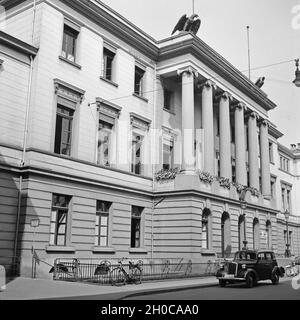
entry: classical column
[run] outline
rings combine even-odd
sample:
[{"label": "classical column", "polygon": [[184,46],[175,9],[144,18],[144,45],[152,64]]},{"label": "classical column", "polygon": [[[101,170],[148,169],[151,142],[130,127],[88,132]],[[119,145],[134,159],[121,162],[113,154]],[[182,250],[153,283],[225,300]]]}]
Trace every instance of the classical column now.
[{"label": "classical column", "polygon": [[194,142],[195,138],[194,117],[194,75],[198,76],[197,73],[192,67],[189,67],[184,69],[178,70],[177,74],[182,76],[182,173],[193,173],[195,170],[195,159]]},{"label": "classical column", "polygon": [[268,129],[268,122],[264,120],[260,124],[260,155],[261,171],[262,193],[265,198],[269,198],[271,197],[270,176],[270,165],[269,150]]},{"label": "classical column", "polygon": [[246,157],[245,134],[244,111],[246,107],[243,103],[238,103],[235,107],[235,159],[236,169],[235,167],[236,173],[236,182],[241,184],[245,186],[247,183]]},{"label": "classical column", "polygon": [[248,122],[248,136],[249,146],[248,150],[249,156],[248,155],[249,161],[249,174],[250,186],[259,190],[259,176],[258,155],[258,144],[257,123],[257,114],[254,112],[252,112],[249,117]]},{"label": "classical column", "polygon": [[203,143],[204,145],[203,149],[204,157],[204,171],[208,172],[213,175],[215,172],[214,167],[215,169],[215,152],[214,141],[213,118],[213,90],[216,84],[209,80],[207,80],[202,87],[202,126],[204,133],[204,139]]},{"label": "classical column", "polygon": [[232,96],[227,92],[221,93],[219,104],[219,141],[220,147],[219,145],[220,155],[220,177],[228,178],[231,182],[232,178],[232,174],[231,151],[231,138],[230,131],[231,133],[230,120],[230,101],[232,100]]}]

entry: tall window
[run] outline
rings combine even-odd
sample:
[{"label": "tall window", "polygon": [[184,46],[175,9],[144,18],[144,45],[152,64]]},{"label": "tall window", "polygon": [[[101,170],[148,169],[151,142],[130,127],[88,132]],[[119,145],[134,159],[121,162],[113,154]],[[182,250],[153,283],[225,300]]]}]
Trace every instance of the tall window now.
[{"label": "tall window", "polygon": [[99,122],[98,145],[98,152],[97,163],[101,165],[108,166],[110,166],[111,136],[113,125],[104,121],[100,120]]},{"label": "tall window", "polygon": [[285,201],[285,188],[282,188],[281,191],[282,205],[282,211],[285,211],[285,206],[286,208]]},{"label": "tall window", "polygon": [[52,207],[50,227],[50,245],[64,246],[66,245],[67,235],[67,226],[69,207],[70,200],[71,198],[67,196],[54,194],[52,200]]},{"label": "tall window", "polygon": [[54,152],[57,154],[67,155],[70,156],[71,154],[71,148],[72,128],[72,124],[73,120],[74,110],[68,108],[58,104],[57,108],[56,123],[55,137],[55,141]]},{"label": "tall window", "polygon": [[169,139],[164,139],[163,144],[163,169],[167,170],[173,168],[174,164],[174,141]]},{"label": "tall window", "polygon": [[259,226],[259,221],[256,217],[253,221],[253,248],[255,249],[259,249],[260,245],[260,241]]},{"label": "tall window", "polygon": [[270,187],[271,191],[271,195],[273,199],[274,198],[276,197],[276,178],[271,177],[271,182],[270,180],[271,189]]},{"label": "tall window", "polygon": [[274,161],[273,154],[273,143],[271,142],[269,142],[269,158],[271,163],[275,162]]},{"label": "tall window", "polygon": [[222,215],[221,222],[221,229],[222,253],[222,257],[229,257],[231,253],[231,235],[230,218],[229,214],[226,212],[225,211]]},{"label": "tall window", "polygon": [[144,136],[133,133],[132,146],[132,159],[131,172],[137,174],[142,174],[142,155],[143,137]]},{"label": "tall window", "polygon": [[202,217],[202,236],[201,241],[202,245],[202,249],[209,249],[210,245],[209,236],[209,224],[210,210],[206,208],[203,210]]},{"label": "tall window", "polygon": [[111,203],[102,201],[97,201],[96,214],[95,235],[95,245],[98,246],[107,247],[108,245],[108,237],[109,217],[109,212],[111,205]]},{"label": "tall window", "polygon": [[105,47],[104,46],[103,53],[103,77],[108,80],[112,81],[113,79],[113,63],[115,56],[115,52],[112,51]]},{"label": "tall window", "polygon": [[136,95],[143,96],[143,90],[144,90],[143,86],[145,70],[144,70],[137,66],[135,66],[135,73],[134,88],[134,92]]},{"label": "tall window", "polygon": [[141,220],[143,209],[142,207],[132,206],[131,225],[131,248],[137,248],[141,247]]},{"label": "tall window", "polygon": [[291,208],[291,202],[290,191],[291,190],[287,189],[287,208],[290,212]]},{"label": "tall window", "polygon": [[289,231],[289,240],[290,250],[292,253],[293,249],[293,238],[292,240],[293,232],[291,231]]},{"label": "tall window", "polygon": [[164,109],[169,110],[167,111],[171,111],[172,99],[172,91],[169,90],[165,88],[164,91]]},{"label": "tall window", "polygon": [[239,217],[238,224],[238,231],[239,245],[239,249],[240,251],[243,247],[244,235],[245,230],[244,228],[245,226],[244,221],[245,217],[244,215],[240,215]]},{"label": "tall window", "polygon": [[76,44],[79,32],[75,30],[69,26],[65,24],[64,27],[63,43],[62,52],[62,56],[67,59],[73,62],[75,62],[76,54]]},{"label": "tall window", "polygon": [[271,222],[268,220],[267,219],[266,226],[266,230],[267,244],[267,248],[270,249],[271,249],[272,245],[272,235]]}]

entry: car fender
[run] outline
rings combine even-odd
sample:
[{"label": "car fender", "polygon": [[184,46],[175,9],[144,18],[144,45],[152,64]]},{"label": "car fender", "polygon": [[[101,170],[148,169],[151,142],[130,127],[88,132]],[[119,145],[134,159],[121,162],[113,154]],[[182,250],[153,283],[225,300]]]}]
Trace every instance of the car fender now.
[{"label": "car fender", "polygon": [[285,273],[285,269],[282,267],[275,266],[272,271],[272,275],[277,273],[280,277],[283,277]]},{"label": "car fender", "polygon": [[249,270],[248,268],[244,274],[244,278],[246,278],[248,274],[253,273],[255,277],[255,278],[258,282],[259,278],[258,274],[255,269],[251,268]]}]

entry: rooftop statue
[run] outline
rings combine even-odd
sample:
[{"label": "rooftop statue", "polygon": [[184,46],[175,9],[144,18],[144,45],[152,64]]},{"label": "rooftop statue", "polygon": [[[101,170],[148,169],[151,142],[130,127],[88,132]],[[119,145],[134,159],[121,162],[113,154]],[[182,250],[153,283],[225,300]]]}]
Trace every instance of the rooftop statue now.
[{"label": "rooftop statue", "polygon": [[190,32],[196,35],[200,27],[201,23],[201,21],[198,15],[197,14],[193,14],[189,17],[188,18],[186,14],[180,18],[173,31],[172,30],[172,35],[177,31],[181,31]]},{"label": "rooftop statue", "polygon": [[260,88],[264,85],[265,77],[262,77],[258,78],[258,79],[255,83],[255,85],[259,88]]}]

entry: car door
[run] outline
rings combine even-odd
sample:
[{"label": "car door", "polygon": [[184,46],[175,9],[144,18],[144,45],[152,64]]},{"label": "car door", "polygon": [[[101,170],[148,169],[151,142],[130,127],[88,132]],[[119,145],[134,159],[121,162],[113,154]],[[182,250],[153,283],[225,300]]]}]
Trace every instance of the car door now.
[{"label": "car door", "polygon": [[266,279],[270,279],[272,274],[272,271],[275,266],[273,254],[271,252],[267,252],[265,253],[266,263]]},{"label": "car door", "polygon": [[259,253],[257,257],[258,257],[257,259],[256,270],[258,274],[260,280],[263,280],[268,279],[268,265],[269,265],[266,259],[265,254],[266,253]]}]

